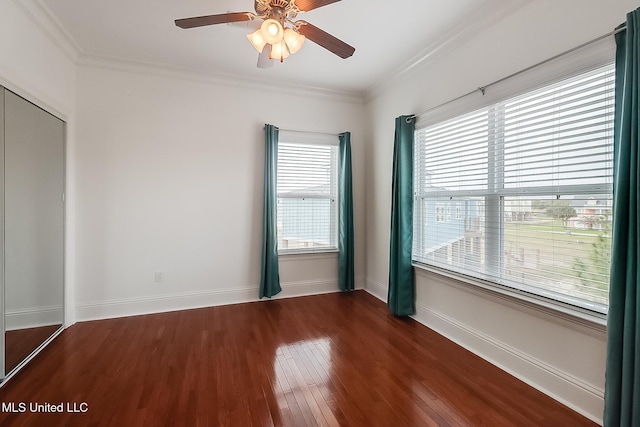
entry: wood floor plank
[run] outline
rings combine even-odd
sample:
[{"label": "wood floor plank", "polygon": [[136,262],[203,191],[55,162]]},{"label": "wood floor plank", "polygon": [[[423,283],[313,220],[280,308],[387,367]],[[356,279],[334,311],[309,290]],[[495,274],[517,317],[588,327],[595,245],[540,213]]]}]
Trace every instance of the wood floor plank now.
[{"label": "wood floor plank", "polygon": [[80,323],[68,328],[0,390],[0,403],[88,404],[88,412],[38,413],[0,413],[0,426],[157,426],[161,425],[218,426],[582,426],[597,425],[415,321],[391,316],[383,303],[361,290],[346,294],[332,294]]}]

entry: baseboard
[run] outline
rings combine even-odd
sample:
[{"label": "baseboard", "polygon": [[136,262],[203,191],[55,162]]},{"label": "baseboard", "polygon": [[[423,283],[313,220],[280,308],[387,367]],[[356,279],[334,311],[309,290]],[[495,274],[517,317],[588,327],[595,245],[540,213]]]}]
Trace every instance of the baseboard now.
[{"label": "baseboard", "polygon": [[595,387],[570,374],[565,372],[465,324],[459,322],[422,304],[417,303],[414,319],[512,375],[602,426],[602,410],[604,406],[604,390]]},{"label": "baseboard", "polygon": [[[419,322],[519,379],[595,422],[602,425],[602,409],[604,405],[604,390],[587,383],[578,378],[528,354],[521,351],[482,332],[417,302],[416,307],[416,314],[412,317]],[[386,302],[388,286],[367,278],[365,289],[368,293]]]},{"label": "baseboard", "polygon": [[40,307],[15,310],[7,310],[5,317],[5,325],[7,331],[22,329],[63,324],[63,310],[62,306],[49,306],[47,307]]},{"label": "baseboard", "polygon": [[[76,321],[87,321],[175,311],[243,303],[258,301],[259,287],[254,285],[249,287],[211,291],[172,294],[157,296],[85,303],[77,304],[75,308]],[[272,299],[280,299],[319,294],[338,292],[337,279],[327,279],[310,281],[281,283],[282,291]],[[363,282],[364,278],[356,278],[356,287]]]},{"label": "baseboard", "polygon": [[388,294],[388,286],[373,280],[367,278],[366,284],[364,289],[372,295],[386,303]]}]

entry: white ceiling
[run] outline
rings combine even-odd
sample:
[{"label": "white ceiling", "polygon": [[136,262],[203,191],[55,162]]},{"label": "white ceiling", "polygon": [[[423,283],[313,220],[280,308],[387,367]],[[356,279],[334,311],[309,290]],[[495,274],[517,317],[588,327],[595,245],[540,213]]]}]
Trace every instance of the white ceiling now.
[{"label": "white ceiling", "polygon": [[224,24],[183,30],[175,26],[173,19],[230,12],[253,12],[253,0],[40,0],[40,4],[76,45],[82,56],[118,59],[212,74],[276,82],[293,81],[296,85],[362,93],[380,83],[396,72],[427,56],[443,44],[468,36],[485,24],[511,11],[524,1],[508,0],[343,0],[298,16],[355,47],[355,53],[350,59],[342,59],[309,41],[294,55],[268,69],[256,68],[257,53],[245,36],[253,30],[244,24]]}]

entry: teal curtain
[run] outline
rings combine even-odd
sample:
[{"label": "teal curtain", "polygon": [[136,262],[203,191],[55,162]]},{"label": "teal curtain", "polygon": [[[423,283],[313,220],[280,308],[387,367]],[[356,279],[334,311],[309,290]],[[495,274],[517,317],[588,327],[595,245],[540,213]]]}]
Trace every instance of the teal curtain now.
[{"label": "teal curtain", "polygon": [[640,426],[640,301],[638,265],[640,261],[638,246],[640,239],[638,190],[640,185],[640,171],[638,167],[640,162],[639,140],[640,128],[640,8],[627,15],[626,31],[616,34],[617,51],[616,58],[616,91],[614,129],[614,190],[612,243],[609,306],[607,333],[607,351],[605,395],[604,425],[608,427],[629,426]]},{"label": "teal curtain", "polygon": [[262,248],[262,255],[261,278],[259,293],[259,298],[267,297],[269,298],[281,292],[278,261],[277,216],[277,175],[278,153],[278,139],[279,129],[272,125],[267,124],[264,129],[265,135],[264,189]]},{"label": "teal curtain", "polygon": [[413,228],[413,166],[415,118],[408,116],[399,116],[395,122],[395,132],[393,164],[391,227],[388,295],[388,306],[391,312],[397,316],[412,315],[415,311],[415,293],[412,260]]},{"label": "teal curtain", "polygon": [[354,236],[353,213],[352,176],[352,165],[351,154],[350,131],[339,134],[340,147],[339,145],[339,221],[339,255],[338,259],[339,263],[338,276],[339,289],[342,291],[351,291],[355,289],[354,256]]}]

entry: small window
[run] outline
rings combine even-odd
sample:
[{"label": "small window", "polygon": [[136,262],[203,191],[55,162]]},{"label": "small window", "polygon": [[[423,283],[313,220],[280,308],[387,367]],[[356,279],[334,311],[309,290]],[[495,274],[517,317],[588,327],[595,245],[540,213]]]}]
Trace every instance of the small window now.
[{"label": "small window", "polygon": [[[415,158],[414,244],[413,257],[415,261],[495,284],[606,314],[608,302],[612,207],[614,65],[609,65],[489,106],[483,109],[416,131]],[[429,205],[435,205],[434,221],[427,226]]]},{"label": "small window", "polygon": [[337,250],[337,231],[338,205],[337,201],[338,163],[338,137],[329,138],[330,143],[323,141],[311,140],[294,132],[281,132],[278,147],[278,166],[277,187],[278,197],[277,217],[278,249],[280,253],[330,251]]}]

